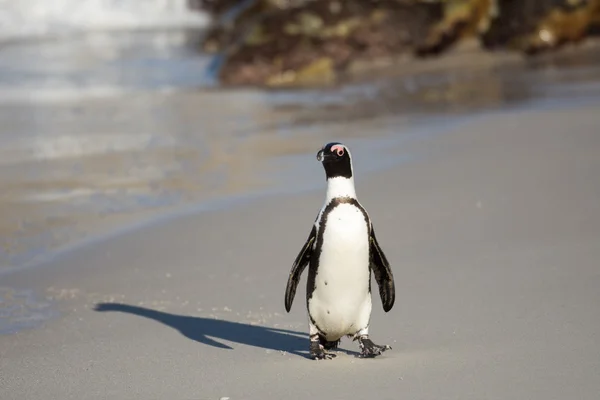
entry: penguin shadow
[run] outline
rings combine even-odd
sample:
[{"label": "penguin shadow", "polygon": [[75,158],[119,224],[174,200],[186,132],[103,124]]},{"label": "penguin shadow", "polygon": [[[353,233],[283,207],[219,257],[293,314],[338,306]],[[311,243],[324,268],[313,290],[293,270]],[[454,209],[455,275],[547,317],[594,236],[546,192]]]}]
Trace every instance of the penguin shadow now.
[{"label": "penguin shadow", "polygon": [[94,306],[94,311],[101,312],[119,312],[131,314],[150,319],[168,326],[180,332],[183,336],[200,343],[222,349],[233,351],[232,347],[218,341],[220,339],[240,344],[261,348],[268,350],[282,351],[303,357],[308,358],[308,334],[301,332],[215,319],[172,314],[147,308],[118,303],[99,303]]}]

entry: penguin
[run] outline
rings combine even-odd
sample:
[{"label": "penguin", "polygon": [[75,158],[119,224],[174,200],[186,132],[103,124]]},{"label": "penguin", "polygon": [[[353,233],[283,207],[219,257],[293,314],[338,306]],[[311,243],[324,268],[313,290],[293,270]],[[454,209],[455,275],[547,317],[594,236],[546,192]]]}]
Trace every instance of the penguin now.
[{"label": "penguin", "polygon": [[378,285],[383,308],[386,313],[392,309],[395,299],[395,288],[393,275],[389,263],[376,238],[374,228],[367,212],[357,199],[355,189],[351,154],[348,147],[338,142],[327,143],[315,156],[324,166],[327,188],[324,205],[319,212],[307,239],[292,265],[285,292],[285,310],[290,312],[300,278],[305,268],[309,265],[306,295],[306,304],[309,320],[310,357],[315,360],[332,359],[336,355],[328,351],[337,348],[343,335],[358,341],[361,357],[375,357],[390,349],[390,345],[377,345],[369,338],[369,326],[372,307],[371,292],[371,271]]}]

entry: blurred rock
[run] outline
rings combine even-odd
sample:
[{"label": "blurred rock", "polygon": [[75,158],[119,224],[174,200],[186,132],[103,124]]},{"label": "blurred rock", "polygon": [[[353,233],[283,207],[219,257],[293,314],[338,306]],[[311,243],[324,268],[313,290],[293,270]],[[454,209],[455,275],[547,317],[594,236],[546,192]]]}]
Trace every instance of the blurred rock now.
[{"label": "blurred rock", "polygon": [[426,38],[416,49],[416,54],[421,56],[441,53],[449,48],[459,40],[469,37],[476,37],[481,33],[486,31],[489,25],[494,3],[494,0],[442,0],[443,8],[443,19],[433,26]]},{"label": "blurred rock", "polygon": [[[258,18],[264,13],[277,10],[277,8],[273,8],[271,1],[259,0],[248,0],[244,1],[234,0],[224,0],[224,4],[235,3],[226,10],[222,10],[221,7],[214,7],[213,16],[214,20],[204,39],[202,46],[203,51],[210,53],[216,53],[225,50],[239,40]],[[214,3],[219,0],[213,0]]]},{"label": "blurred rock", "polygon": [[190,0],[193,6],[208,11],[215,19],[206,35],[202,47],[205,52],[218,53],[223,62],[218,72],[220,82],[230,85],[266,85],[271,86],[332,84],[354,61],[372,61],[395,58],[400,55],[428,56],[441,54],[466,38],[477,38],[485,50],[500,49],[518,50],[528,54],[557,47],[565,43],[576,42],[600,30],[600,0]]},{"label": "blurred rock", "polygon": [[[367,1],[363,0],[320,0],[306,2],[289,7],[278,7],[257,1],[235,17],[242,22],[243,29],[234,28],[227,37],[222,36],[215,48],[225,52],[226,59],[219,76],[222,82],[228,84],[260,84],[275,85],[329,83],[334,80],[337,72],[345,68],[352,61],[358,58],[379,58],[408,51],[417,46],[426,38],[432,24],[441,19],[443,9],[441,3],[419,3],[396,0]],[[211,31],[206,40],[217,42]],[[234,23],[234,27],[241,25]]]},{"label": "blurred rock", "polygon": [[498,0],[496,16],[492,19],[489,29],[481,36],[483,46],[488,49],[507,48],[519,50],[529,54],[551,49],[570,42],[577,42],[596,31],[600,25],[600,0]]}]

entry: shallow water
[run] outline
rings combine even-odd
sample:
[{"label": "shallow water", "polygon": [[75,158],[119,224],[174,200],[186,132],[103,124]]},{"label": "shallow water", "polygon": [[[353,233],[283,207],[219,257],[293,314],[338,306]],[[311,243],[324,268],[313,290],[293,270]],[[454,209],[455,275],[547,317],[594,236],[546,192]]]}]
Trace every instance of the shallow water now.
[{"label": "shallow water", "polygon": [[492,111],[504,107],[559,106],[597,98],[600,91],[596,51],[547,62],[498,67],[493,65],[375,80],[335,89],[288,91],[215,90],[209,70],[210,59],[195,51],[201,32],[190,30],[148,31],[143,32],[95,33],[44,40],[15,41],[0,48],[0,272],[40,261],[51,252],[82,240],[192,204],[268,190],[292,191],[323,184],[314,155],[323,142],[343,140],[363,154],[384,152],[388,157],[357,157],[355,166],[366,173],[411,158],[401,150],[403,141],[446,129],[451,123],[483,111]]}]

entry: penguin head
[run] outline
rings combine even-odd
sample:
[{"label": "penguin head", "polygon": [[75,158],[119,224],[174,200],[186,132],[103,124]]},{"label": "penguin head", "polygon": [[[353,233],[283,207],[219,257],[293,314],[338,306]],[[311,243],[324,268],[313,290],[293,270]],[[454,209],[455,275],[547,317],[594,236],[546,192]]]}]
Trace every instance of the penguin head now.
[{"label": "penguin head", "polygon": [[320,149],[317,154],[317,160],[322,163],[326,173],[327,179],[337,177],[352,178],[352,167],[351,156],[348,148],[344,145],[338,142],[327,143],[322,149]]}]

